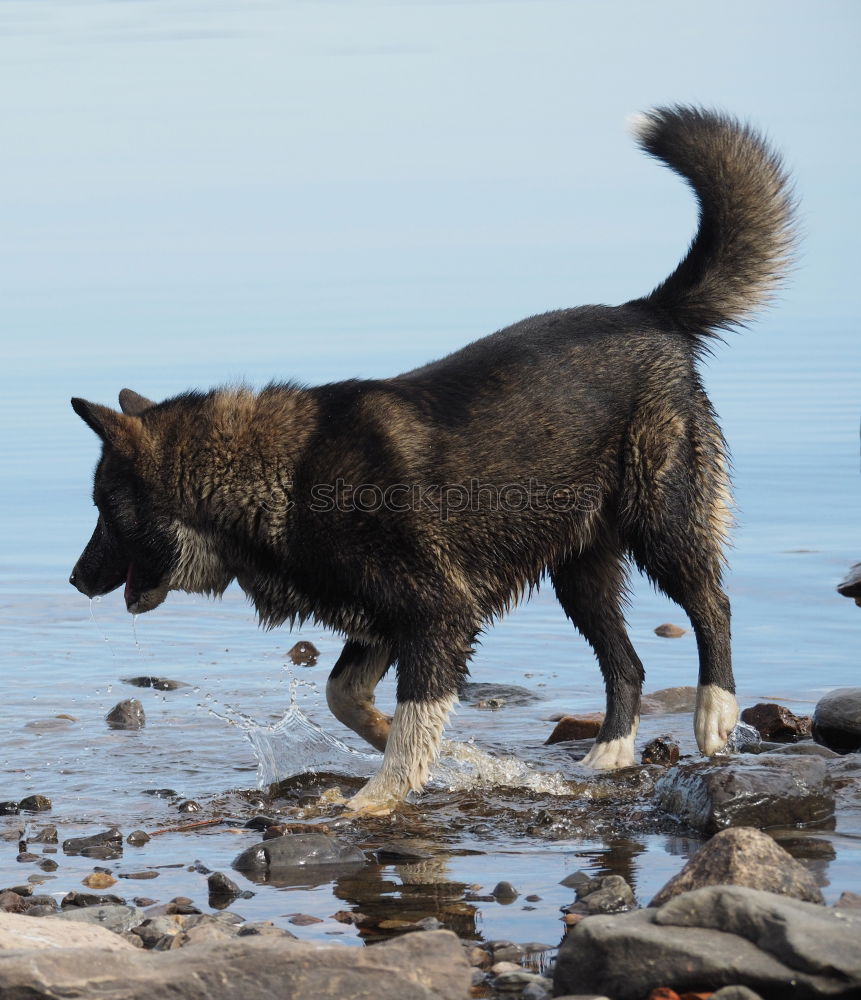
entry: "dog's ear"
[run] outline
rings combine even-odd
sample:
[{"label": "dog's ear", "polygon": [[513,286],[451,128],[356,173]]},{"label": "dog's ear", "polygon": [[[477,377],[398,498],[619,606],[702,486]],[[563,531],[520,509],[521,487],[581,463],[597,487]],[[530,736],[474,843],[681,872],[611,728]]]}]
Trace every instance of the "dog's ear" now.
[{"label": "dog's ear", "polygon": [[139,416],[146,410],[156,405],[155,402],[143,396],[128,388],[123,388],[119,394],[119,402],[122,412],[127,415],[134,416]]},{"label": "dog's ear", "polygon": [[73,409],[84,421],[105,443],[121,453],[130,456],[135,452],[141,429],[139,419],[118,412],[102,405],[93,403],[80,398],[72,398],[71,403]]}]

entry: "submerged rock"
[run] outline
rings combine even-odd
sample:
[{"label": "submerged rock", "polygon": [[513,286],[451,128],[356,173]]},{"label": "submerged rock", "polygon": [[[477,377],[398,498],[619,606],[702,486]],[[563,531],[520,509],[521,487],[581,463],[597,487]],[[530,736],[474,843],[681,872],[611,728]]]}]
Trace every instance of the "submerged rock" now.
[{"label": "submerged rock", "polygon": [[822,894],[812,874],[769,836],[756,829],[741,827],[724,830],[714,835],[656,895],[649,905],[659,906],[676,896],[691,890],[712,885],[736,885],[754,888],[819,904],[824,902]]},{"label": "submerged rock", "polygon": [[304,640],[298,642],[289,650],[287,654],[293,664],[308,667],[316,665],[320,652],[313,643]]},{"label": "submerged rock", "polygon": [[813,736],[816,741],[840,753],[847,753],[861,750],[861,687],[834,689],[817,702],[813,718]]},{"label": "submerged rock", "polygon": [[231,865],[237,870],[247,872],[267,872],[276,869],[333,865],[365,864],[367,860],[363,852],[350,844],[322,834],[288,834],[250,846],[236,857]]},{"label": "submerged rock", "polygon": [[705,833],[714,833],[727,827],[746,826],[760,828],[823,824],[834,815],[835,804],[833,788],[822,758],[806,756],[759,755],[750,757],[684,762],[673,767],[655,786],[655,803],[658,808],[677,817],[690,826]]},{"label": "submerged rock", "polygon": [[723,986],[744,985],[768,998],[791,996],[804,1000],[820,997],[854,997],[861,988],[861,916],[745,887],[715,886],[681,894],[662,906],[614,916],[595,916],[577,922],[561,946],[555,969],[554,988],[556,994],[603,993],[617,1000],[642,1000],[652,989],[664,985],[680,992],[716,990]]},{"label": "submerged rock", "polygon": [[759,703],[743,710],[740,717],[742,721],[754,727],[763,739],[781,743],[790,743],[811,736],[811,720],[810,716],[797,716],[789,709],[776,703]]},{"label": "submerged rock", "polygon": [[668,736],[661,736],[652,740],[644,747],[641,758],[642,764],[653,764],[668,767],[679,762],[680,749],[677,743]]},{"label": "submerged rock", "polygon": [[676,638],[684,636],[687,630],[674,624],[669,623],[665,623],[655,628],[654,631],[657,636],[667,638]]},{"label": "submerged rock", "polygon": [[24,798],[19,801],[18,806],[21,811],[34,812],[50,811],[52,808],[52,802],[47,796],[36,794]]},{"label": "submerged rock", "polygon": [[138,687],[147,687],[162,691],[169,691],[189,686],[187,683],[162,677],[152,676],[136,676],[138,677],[123,678],[121,682]]},{"label": "submerged rock", "polygon": [[675,714],[693,711],[696,705],[697,689],[693,686],[677,686],[658,690],[645,694],[641,700],[640,710],[641,714]]},{"label": "submerged rock", "polygon": [[103,850],[111,851],[114,857],[122,854],[122,834],[118,828],[113,827],[109,830],[87,837],[71,838],[64,841],[62,845],[63,852],[70,855],[99,856],[104,857]]},{"label": "submerged rock", "polygon": [[844,596],[855,599],[856,603],[861,604],[861,563],[856,563],[849,571],[846,577],[837,587],[838,592]]},{"label": "submerged rock", "polygon": [[114,706],[106,716],[105,720],[111,729],[136,730],[145,726],[145,714],[142,703],[136,699],[125,699]]},{"label": "submerged rock", "polygon": [[474,706],[481,702],[488,702],[493,700],[510,705],[527,705],[540,700],[540,696],[528,689],[521,686],[473,682],[465,682],[459,692],[461,701]]}]

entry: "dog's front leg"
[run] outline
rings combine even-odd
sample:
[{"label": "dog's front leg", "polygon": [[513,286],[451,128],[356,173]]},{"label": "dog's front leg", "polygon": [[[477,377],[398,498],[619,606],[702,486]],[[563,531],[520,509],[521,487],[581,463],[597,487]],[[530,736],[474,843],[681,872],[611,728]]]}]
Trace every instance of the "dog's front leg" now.
[{"label": "dog's front leg", "polygon": [[348,803],[350,810],[386,813],[403,800],[410,791],[420,790],[428,779],[430,769],[438,754],[444,727],[449,714],[457,699],[455,693],[434,699],[399,702],[393,716],[381,768]]}]

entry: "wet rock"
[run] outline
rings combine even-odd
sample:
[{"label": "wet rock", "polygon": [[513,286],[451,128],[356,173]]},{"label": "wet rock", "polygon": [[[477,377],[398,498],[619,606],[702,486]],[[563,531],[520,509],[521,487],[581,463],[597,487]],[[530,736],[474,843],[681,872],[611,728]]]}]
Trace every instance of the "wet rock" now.
[{"label": "wet rock", "polygon": [[297,913],[292,915],[288,918],[288,922],[294,925],[301,926],[309,926],[314,924],[323,922],[322,918],[321,918],[308,914]]},{"label": "wet rock", "polygon": [[29,838],[30,843],[37,843],[53,845],[58,843],[58,832],[56,826],[52,825],[48,825]]},{"label": "wet rock", "polygon": [[671,623],[665,623],[655,628],[654,631],[657,636],[667,638],[676,638],[684,636],[687,630]]},{"label": "wet rock", "polygon": [[109,904],[81,907],[67,907],[49,919],[82,922],[102,926],[116,933],[132,930],[146,919],[145,912],[137,907],[114,903]]},{"label": "wet rock", "polygon": [[518,706],[528,705],[540,700],[540,696],[528,689],[520,686],[472,682],[463,683],[460,693],[460,700],[474,707],[480,702],[486,702],[496,700],[502,703]]},{"label": "wet rock", "polygon": [[86,837],[72,838],[65,840],[62,845],[63,852],[70,855],[81,855],[91,857],[106,857],[104,850],[110,852],[109,856],[118,858],[122,853],[122,834],[118,828],[113,827],[106,831]]},{"label": "wet rock", "polygon": [[496,901],[500,903],[505,904],[513,902],[519,895],[516,889],[508,881],[501,881],[491,890],[491,894]]},{"label": "wet rock", "polygon": [[429,853],[415,848],[404,842],[388,842],[376,849],[375,854],[379,864],[403,864],[416,863],[428,860],[433,856]]},{"label": "wet rock", "polygon": [[264,815],[256,815],[247,821],[244,825],[244,829],[253,829],[261,831],[265,830],[278,823],[278,819]]},{"label": "wet rock", "polygon": [[142,846],[149,842],[151,838],[144,830],[137,830],[130,833],[126,839],[126,843],[132,846]]},{"label": "wet rock", "polygon": [[579,882],[575,887],[577,903],[564,909],[569,912],[588,914],[615,913],[625,912],[637,906],[631,886],[621,876],[611,875]]},{"label": "wet rock", "polygon": [[149,795],[158,798],[167,799],[176,797],[178,794],[174,789],[166,788],[155,788],[153,789],[146,789],[142,791],[142,794]]},{"label": "wet rock", "polygon": [[57,862],[51,859],[45,858],[40,862],[39,861],[39,866],[43,871],[48,872],[56,871],[59,866]]},{"label": "wet rock", "polygon": [[19,812],[19,803],[16,801],[5,800],[7,801],[0,801],[0,815],[17,815]]},{"label": "wet rock", "polygon": [[690,686],[677,686],[658,690],[642,696],[640,708],[641,714],[676,714],[689,712],[695,709],[697,693],[696,687]]},{"label": "wet rock", "polygon": [[846,597],[855,599],[856,603],[861,603],[861,563],[856,563],[849,571],[846,577],[837,587],[838,592]]},{"label": "wet rock", "polygon": [[754,727],[763,739],[780,743],[791,743],[810,736],[812,719],[807,716],[797,716],[785,706],[773,703],[759,703],[754,706],[744,709],[741,714],[741,721]]},{"label": "wet rock", "polygon": [[145,726],[145,713],[142,703],[136,699],[126,699],[119,702],[106,715],[105,720],[110,728],[121,730],[136,730]]},{"label": "wet rock", "polygon": [[647,743],[643,750],[641,760],[642,764],[653,764],[668,767],[679,762],[680,752],[679,745],[668,736],[660,736]]},{"label": "wet rock", "polygon": [[830,820],[834,812],[834,791],[823,760],[816,757],[760,756],[678,763],[655,785],[655,806],[677,817],[695,829],[709,834],[733,826],[750,826],[760,828],[823,824]]},{"label": "wet rock", "polygon": [[561,718],[544,744],[549,745],[569,740],[592,739],[596,737],[604,718],[603,713],[592,713],[587,715],[577,716],[566,715]]},{"label": "wet rock", "polygon": [[710,1000],[763,1000],[762,996],[745,986],[734,985],[723,987],[712,994]]},{"label": "wet rock", "polygon": [[26,851],[19,853],[16,857],[16,861],[19,863],[32,863],[40,860],[39,856]]},{"label": "wet rock", "polygon": [[19,801],[18,806],[20,811],[31,812],[35,812],[50,811],[53,807],[50,799],[44,795],[36,794],[24,798]]},{"label": "wet rock", "polygon": [[549,996],[552,985],[552,981],[538,974],[522,969],[516,969],[498,974],[493,981],[493,988],[501,992],[506,993],[515,992],[522,995],[524,988],[531,985],[540,987],[543,994]]},{"label": "wet rock", "polygon": [[823,896],[812,874],[769,836],[756,829],[740,827],[724,830],[714,835],[656,895],[649,905],[659,906],[676,896],[694,889],[715,885],[733,885],[749,887],[814,903],[824,903]]},{"label": "wet rock", "polygon": [[568,934],[559,950],[554,979],[555,994],[603,992],[617,1000],[641,1000],[654,987],[667,986],[680,992],[716,990],[723,986],[744,985],[769,998],[787,997],[789,987],[798,1000],[829,996],[850,998],[861,990],[861,915],[837,913],[824,907],[745,887],[713,886],[682,894],[662,906],[614,916],[598,916],[581,920]]},{"label": "wet rock", "polygon": [[183,932],[183,924],[181,916],[160,915],[145,919],[135,926],[131,932],[138,937],[144,948],[151,950],[163,942],[164,937],[173,937]]},{"label": "wet rock", "polygon": [[134,880],[151,880],[157,878],[160,874],[158,871],[150,869],[145,869],[145,870],[129,872],[118,873],[118,878]]},{"label": "wet rock", "polygon": [[228,905],[242,894],[242,890],[231,879],[221,872],[213,872],[207,879],[209,898],[209,905],[214,908],[220,908]]},{"label": "wet rock", "polygon": [[200,812],[202,807],[199,803],[193,800],[185,800],[177,806],[178,811],[182,813],[193,813]]},{"label": "wet rock", "polygon": [[172,691],[189,685],[184,682],[174,680],[167,678],[152,676],[137,676],[139,677],[123,678],[121,682],[143,688],[151,688],[162,691]]},{"label": "wet rock", "polygon": [[828,760],[839,758],[840,754],[822,745],[809,741],[794,743],[783,745],[776,744],[769,748],[767,752],[774,754],[797,755],[806,756],[816,756]]},{"label": "wet rock", "polygon": [[289,834],[278,838],[268,840],[248,848],[235,858],[232,865],[236,870],[251,872],[266,872],[276,869],[333,865],[365,864],[367,860],[363,852],[348,843],[320,834]]},{"label": "wet rock", "polygon": [[311,642],[305,641],[299,641],[289,650],[287,654],[293,664],[308,667],[316,665],[320,654],[318,649]]},{"label": "wet rock", "polygon": [[125,905],[125,900],[113,894],[105,894],[81,893],[74,891],[70,891],[62,898],[61,905],[63,909],[72,908],[83,908],[104,905]]},{"label": "wet rock", "polygon": [[861,687],[835,689],[823,697],[816,705],[813,718],[813,738],[819,743],[840,753],[848,753],[861,750]]}]

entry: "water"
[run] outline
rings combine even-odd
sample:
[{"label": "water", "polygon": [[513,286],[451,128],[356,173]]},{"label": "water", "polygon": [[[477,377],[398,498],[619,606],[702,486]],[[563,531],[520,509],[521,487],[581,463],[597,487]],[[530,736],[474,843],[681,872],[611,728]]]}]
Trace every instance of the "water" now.
[{"label": "water", "polygon": [[[423,5],[374,4],[338,5],[341,21],[308,5],[256,4],[241,25],[225,4],[78,4],[72,26],[62,5],[5,3],[0,13],[17,102],[4,119],[23,141],[6,143],[11,182],[2,192],[8,243],[2,293],[5,365],[0,403],[0,643],[1,677],[0,800],[45,793],[55,805],[44,817],[0,817],[0,887],[39,877],[57,895],[78,887],[95,862],[56,853],[53,873],[15,861],[19,836],[53,821],[63,839],[117,824],[125,833],[223,817],[223,824],[159,836],[110,865],[122,875],[161,865],[157,880],[118,882],[119,894],[205,899],[205,881],[194,861],[222,871],[257,835],[240,826],[256,810],[358,836],[317,803],[317,781],[350,791],[379,759],[329,715],[322,690],[341,643],[323,630],[261,632],[241,594],[232,588],[219,603],[176,594],[152,614],[132,621],[117,593],[91,605],[65,582],[93,527],[89,480],[98,444],[67,404],[73,394],[108,403],[125,384],[153,398],[243,378],[259,386],[273,377],[315,382],[404,371],[526,314],[580,301],[619,301],[644,291],[667,273],[689,238],[694,210],[683,186],[632,151],[617,123],[650,91],[677,100],[677,62],[637,33],[624,42],[616,12],[588,14],[630,56],[631,78],[601,76],[602,47],[572,59],[568,39],[587,37],[566,5]],[[740,702],[777,699],[802,714],[833,687],[856,684],[861,644],[860,611],[833,590],[858,552],[860,340],[838,284],[854,281],[839,253],[856,179],[841,163],[818,159],[844,132],[840,106],[800,80],[797,91],[762,89],[745,67],[767,67],[767,52],[830,53],[829,73],[857,62],[811,42],[825,22],[818,16],[793,28],[781,17],[768,18],[768,31],[795,32],[726,68],[696,55],[695,76],[712,101],[760,116],[787,145],[804,191],[809,233],[802,270],[776,310],[714,352],[704,375],[733,451],[738,512],[728,581]],[[235,907],[245,916],[285,922],[297,910],[322,917],[323,923],[291,929],[304,938],[361,940],[355,929],[331,919],[339,908],[410,918],[434,913],[462,933],[556,943],[559,906],[572,900],[558,881],[575,868],[624,874],[645,903],[700,843],[649,820],[646,789],[590,777],[572,764],[568,749],[543,746],[555,713],[600,710],[603,700],[597,665],[546,589],[486,634],[471,670],[474,680],[526,687],[537,699],[490,711],[462,704],[427,793],[363,834],[367,846],[407,837],[432,856],[422,864],[372,865],[363,877],[281,888],[265,885]],[[628,621],[652,690],[696,680],[693,637],[663,640],[652,631],[661,622],[686,623],[680,611],[638,579]],[[844,797],[836,831],[818,833],[794,846],[834,900],[842,889],[861,890],[861,803]],[[148,722],[139,732],[110,731],[103,716],[122,697],[141,699]],[[644,717],[640,741],[667,732],[693,753],[690,715]],[[463,902],[464,892],[486,892],[504,878],[522,893],[511,905]],[[317,667],[286,669],[286,650],[301,637],[320,648]],[[161,675],[186,683],[173,692],[133,688],[123,678]],[[542,52],[540,74],[509,73],[525,49]],[[600,813],[607,797],[629,803],[630,824]],[[262,790],[284,775],[299,776],[273,805]],[[377,697],[384,711],[394,706],[393,681],[385,679]],[[491,6],[496,35],[487,39],[482,18]],[[187,798],[203,805],[197,815],[177,812]],[[558,129],[561,115],[577,118],[578,129]]]}]

